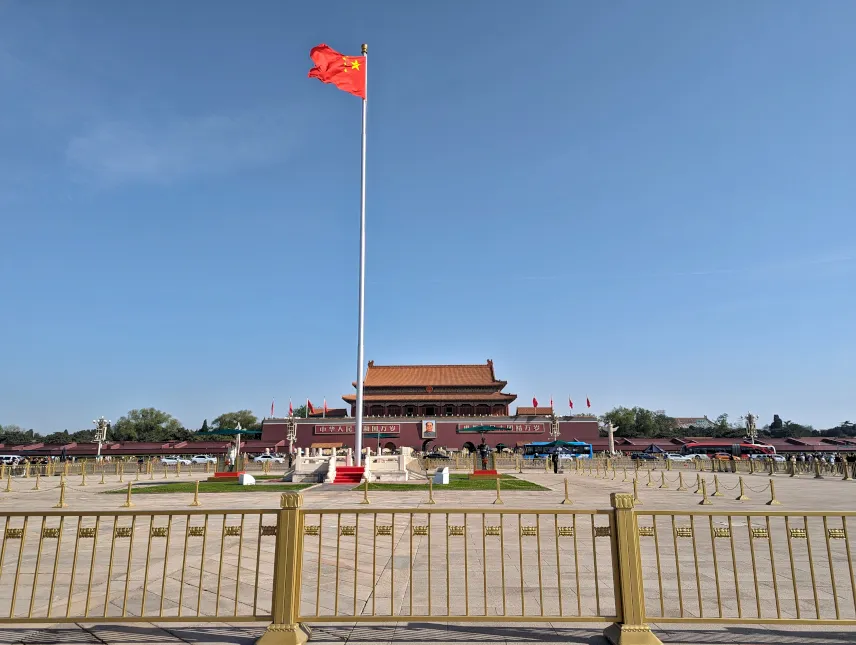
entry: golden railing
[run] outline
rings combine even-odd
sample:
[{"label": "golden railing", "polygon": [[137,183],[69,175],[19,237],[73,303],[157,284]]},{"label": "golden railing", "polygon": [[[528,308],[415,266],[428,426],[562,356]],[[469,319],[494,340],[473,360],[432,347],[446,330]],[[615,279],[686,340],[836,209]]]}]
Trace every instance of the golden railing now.
[{"label": "golden railing", "polygon": [[516,621],[616,621],[620,612],[613,592],[617,580],[615,531],[612,511],[550,510],[536,512],[484,509],[451,510],[361,509],[324,511],[307,510],[302,515],[304,537],[299,622],[483,620]]},{"label": "golden railing", "polygon": [[670,622],[833,623],[856,623],[856,587],[849,535],[856,524],[856,512],[837,513],[768,511],[730,512],[704,511],[636,511],[640,543],[648,621],[660,623]]},{"label": "golden railing", "polygon": [[272,590],[270,572],[274,565],[273,541],[278,529],[277,511],[220,511],[130,512],[81,512],[5,513],[2,517],[2,542],[0,556],[0,619],[11,622],[152,621],[271,620]]},{"label": "golden railing", "polygon": [[461,508],[303,509],[300,493],[284,493],[280,510],[7,513],[1,516],[0,575],[0,619],[11,623],[133,621],[272,621],[261,645],[297,645],[308,638],[303,622],[612,622],[605,634],[614,643],[643,645],[659,643],[647,622],[815,624],[856,625],[856,588],[850,539],[856,512],[636,510],[632,494],[612,493],[611,508],[605,510]]}]

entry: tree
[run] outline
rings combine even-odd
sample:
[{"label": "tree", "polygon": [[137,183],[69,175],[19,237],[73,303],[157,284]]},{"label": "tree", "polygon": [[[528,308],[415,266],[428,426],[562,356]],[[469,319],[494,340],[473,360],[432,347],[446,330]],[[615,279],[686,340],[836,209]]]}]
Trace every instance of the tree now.
[{"label": "tree", "polygon": [[154,408],[147,408],[138,410],[132,410],[116,422],[108,433],[108,438],[117,441],[163,442],[177,439],[186,440],[187,431],[183,429],[180,422],[169,414]]},{"label": "tree", "polygon": [[202,432],[208,432],[209,430],[208,422],[207,421],[207,417],[203,422],[202,426],[199,431]]},{"label": "tree", "polygon": [[91,443],[95,441],[95,430],[83,429],[70,434],[70,439],[72,442],[83,443]]},{"label": "tree", "polygon": [[674,436],[676,432],[674,419],[662,413],[656,413],[640,407],[635,407],[631,409],[624,407],[617,407],[603,415],[603,420],[610,422],[617,427],[616,436],[632,438],[637,437],[663,437]]},{"label": "tree", "polygon": [[228,429],[235,429],[239,422],[242,429],[257,430],[261,429],[261,425],[257,417],[249,410],[241,410],[236,412],[230,412],[224,413],[213,420],[212,424],[213,430]]},{"label": "tree", "polygon": [[50,434],[43,438],[43,442],[46,444],[55,445],[60,445],[64,444],[71,443],[71,437],[66,429],[61,432],[57,432]]},{"label": "tree", "polygon": [[15,424],[11,424],[4,426],[0,426],[0,443],[8,445],[25,445],[41,439],[41,436],[36,433],[31,429],[27,431]]},{"label": "tree", "polygon": [[774,414],[774,418],[772,423],[770,424],[769,429],[772,431],[781,429],[783,425],[783,422],[778,414]]},{"label": "tree", "polygon": [[307,417],[307,406],[304,404],[294,409],[294,417],[298,418]]}]

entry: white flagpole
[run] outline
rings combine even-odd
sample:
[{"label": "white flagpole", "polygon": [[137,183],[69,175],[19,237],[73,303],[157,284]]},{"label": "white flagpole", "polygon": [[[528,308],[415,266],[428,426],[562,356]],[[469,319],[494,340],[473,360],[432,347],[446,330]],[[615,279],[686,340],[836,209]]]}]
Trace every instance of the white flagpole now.
[{"label": "white flagpole", "polygon": [[[359,290],[358,319],[358,338],[357,359],[358,365],[356,407],[355,442],[355,465],[360,467],[362,459],[361,455],[363,426],[364,348],[364,306],[365,284],[365,239],[366,217],[365,213],[366,177],[366,134],[367,114],[367,97],[362,100],[361,168],[360,230]],[[366,91],[367,96],[367,44],[363,43],[361,49],[362,54],[366,59],[365,65]]]}]

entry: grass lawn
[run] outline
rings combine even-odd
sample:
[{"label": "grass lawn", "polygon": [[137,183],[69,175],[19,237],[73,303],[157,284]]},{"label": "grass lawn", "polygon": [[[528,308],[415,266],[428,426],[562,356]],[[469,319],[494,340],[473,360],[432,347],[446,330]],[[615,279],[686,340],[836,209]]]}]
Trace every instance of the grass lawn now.
[{"label": "grass lawn", "polygon": [[[264,484],[253,486],[243,486],[235,482],[213,482],[201,481],[199,485],[199,493],[255,493],[294,492],[308,487],[314,484],[292,484],[288,483]],[[175,483],[134,485],[132,491],[133,495],[146,494],[152,494],[195,493],[195,482],[184,481]],[[126,494],[126,489],[107,492],[111,494]],[[281,479],[281,477],[271,477],[271,479]]]},{"label": "grass lawn", "polygon": [[[451,473],[449,485],[434,485],[434,491],[453,490],[496,490],[496,483],[493,478],[485,478],[469,479],[468,474]],[[507,474],[500,475],[501,483],[501,490],[550,490],[539,485]],[[423,483],[370,483],[369,491],[379,491],[390,490],[394,491],[409,490],[423,490],[427,488],[427,481]],[[363,490],[364,484],[351,490],[359,491]]]}]

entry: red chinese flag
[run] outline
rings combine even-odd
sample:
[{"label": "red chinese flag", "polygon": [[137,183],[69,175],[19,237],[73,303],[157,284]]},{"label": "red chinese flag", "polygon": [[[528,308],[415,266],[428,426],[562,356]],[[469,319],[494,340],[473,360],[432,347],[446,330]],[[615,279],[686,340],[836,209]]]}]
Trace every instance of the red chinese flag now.
[{"label": "red chinese flag", "polygon": [[274,416],[274,405],[275,401],[272,400],[271,408],[271,412],[270,415],[272,419]]},{"label": "red chinese flag", "polygon": [[324,414],[326,414],[328,410],[327,403],[326,404],[326,399],[325,397],[323,404],[323,408]]},{"label": "red chinese flag", "polygon": [[571,398],[569,396],[569,408],[572,409],[573,409],[573,402]]},{"label": "red chinese flag", "polygon": [[289,402],[289,416],[292,417],[293,417],[294,412],[293,410],[293,406],[291,400]]},{"label": "red chinese flag", "polygon": [[553,400],[551,395],[550,404],[550,408],[553,409]]},{"label": "red chinese flag", "polygon": [[315,414],[315,410],[313,405],[312,405],[310,400],[307,399],[307,404],[308,410],[310,414]]},{"label": "red chinese flag", "polygon": [[592,407],[591,406],[591,403],[589,398],[587,396],[586,403],[588,408]]},{"label": "red chinese flag", "polygon": [[366,98],[366,56],[346,56],[332,49],[324,43],[311,49],[310,57],[316,65],[308,73],[309,78],[316,78],[324,83],[334,84],[338,88],[364,99]]},{"label": "red chinese flag", "polygon": [[532,404],[533,402],[533,407],[537,408],[538,407],[538,403],[537,398],[533,397]]}]

